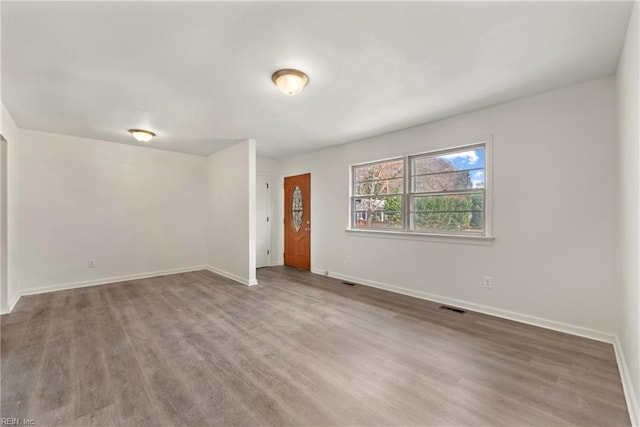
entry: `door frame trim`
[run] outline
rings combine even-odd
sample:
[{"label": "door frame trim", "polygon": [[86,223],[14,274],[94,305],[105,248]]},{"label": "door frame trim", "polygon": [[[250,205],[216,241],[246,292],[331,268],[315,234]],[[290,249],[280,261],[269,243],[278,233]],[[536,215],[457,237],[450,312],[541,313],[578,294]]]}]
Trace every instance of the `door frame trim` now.
[{"label": "door frame trim", "polygon": [[[282,228],[280,234],[279,232],[280,246],[284,255],[284,246],[285,236],[284,221],[285,217],[284,206],[285,197],[284,188],[284,184],[285,178],[308,174],[310,175],[310,188],[313,188],[313,172],[309,169],[304,169],[282,173],[280,181],[280,192],[281,202],[279,208],[278,226]],[[310,247],[310,272],[313,268],[313,252],[312,247]],[[278,259],[280,260],[279,265],[284,265],[284,256],[278,255]],[[313,207],[313,202],[312,197],[313,193],[310,189],[310,198],[312,202],[311,204]],[[313,231],[313,221],[311,224]],[[311,239],[312,243],[313,239]]]}]

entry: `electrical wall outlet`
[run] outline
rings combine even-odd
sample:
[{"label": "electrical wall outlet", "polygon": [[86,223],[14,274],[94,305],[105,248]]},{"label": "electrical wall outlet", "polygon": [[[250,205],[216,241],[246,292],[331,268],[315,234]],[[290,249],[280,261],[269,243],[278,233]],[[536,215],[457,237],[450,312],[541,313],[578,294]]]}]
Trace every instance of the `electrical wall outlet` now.
[{"label": "electrical wall outlet", "polygon": [[483,280],[483,284],[484,288],[489,289],[493,289],[492,281],[492,277],[490,276],[484,276]]},{"label": "electrical wall outlet", "polygon": [[95,260],[93,259],[89,259],[87,264],[89,269],[94,269],[95,267]]}]

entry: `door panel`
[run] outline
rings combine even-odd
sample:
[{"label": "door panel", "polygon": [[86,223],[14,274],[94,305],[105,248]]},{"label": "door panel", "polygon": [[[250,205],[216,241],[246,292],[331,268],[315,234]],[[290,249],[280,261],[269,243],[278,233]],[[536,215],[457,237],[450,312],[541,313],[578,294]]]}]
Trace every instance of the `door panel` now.
[{"label": "door panel", "polygon": [[310,270],[310,251],[311,229],[310,214],[311,210],[310,195],[310,174],[306,174],[290,177],[286,177],[284,181],[285,202],[284,209],[284,264],[290,266]]}]

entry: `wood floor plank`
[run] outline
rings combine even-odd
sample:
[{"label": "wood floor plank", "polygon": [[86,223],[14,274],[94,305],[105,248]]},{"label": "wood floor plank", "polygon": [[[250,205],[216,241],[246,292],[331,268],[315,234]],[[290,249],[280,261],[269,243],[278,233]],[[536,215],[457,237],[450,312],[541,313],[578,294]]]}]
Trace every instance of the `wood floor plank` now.
[{"label": "wood floor plank", "polygon": [[630,424],[612,345],[471,312],[462,315],[441,310],[438,304],[359,285],[349,287],[336,280],[285,267],[259,269],[259,285],[248,288],[206,270],[24,297],[12,313],[0,316],[1,416],[35,418],[37,425],[200,426],[208,425],[267,426],[305,425],[544,426],[626,426]]}]

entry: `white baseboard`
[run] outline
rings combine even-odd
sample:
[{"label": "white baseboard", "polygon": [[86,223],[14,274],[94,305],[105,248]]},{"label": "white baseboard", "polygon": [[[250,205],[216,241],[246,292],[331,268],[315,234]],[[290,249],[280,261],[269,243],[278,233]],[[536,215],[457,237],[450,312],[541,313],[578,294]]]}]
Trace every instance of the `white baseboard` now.
[{"label": "white baseboard", "polygon": [[1,314],[6,314],[12,311],[22,296],[39,294],[43,293],[87,287],[127,281],[161,276],[203,270],[208,270],[212,272],[228,278],[247,286],[253,286],[258,284],[257,280],[250,281],[228,272],[209,266],[195,266],[193,267],[179,268],[143,273],[105,278],[62,284],[52,285],[24,290],[19,292],[10,300],[6,311],[0,313]]},{"label": "white baseboard", "polygon": [[233,280],[246,286],[253,286],[258,284],[256,279],[249,280],[241,277],[237,275],[211,266],[207,266],[206,269],[214,273],[227,278]]},{"label": "white baseboard", "polygon": [[640,407],[631,377],[627,367],[626,358],[619,340],[618,336],[616,336],[613,344],[620,375],[626,401],[632,426],[640,426]]},{"label": "white baseboard", "polygon": [[14,308],[18,302],[20,298],[20,293],[16,293],[13,298],[9,303],[8,312],[11,312]]},{"label": "white baseboard", "polygon": [[[640,410],[628,369],[625,356],[617,336],[599,331],[510,311],[419,291],[337,273],[329,273],[328,276],[336,279],[348,281],[401,294],[444,304],[451,305],[486,314],[566,333],[613,344],[630,418],[633,426],[640,426]],[[248,280],[223,270],[209,266],[197,266],[191,267],[166,270],[77,282],[66,284],[52,285],[18,292],[9,300],[8,311],[0,313],[4,314],[12,312],[22,295],[23,296],[93,286],[195,271],[207,270],[247,286],[251,286],[259,284],[256,280]],[[325,270],[317,269],[311,269],[312,273],[325,276]]]},{"label": "white baseboard", "polygon": [[[410,289],[395,286],[379,282],[367,280],[347,275],[329,272],[328,276],[333,278],[393,292],[439,303],[458,307],[535,326],[583,337],[599,341],[613,344],[616,359],[620,374],[627,406],[632,426],[640,427],[640,410],[632,381],[627,366],[625,357],[617,335],[613,335],[608,333],[565,323],[537,317],[488,306],[473,303],[466,301],[450,298]],[[317,269],[312,269],[312,273],[325,276],[325,270]]]},{"label": "white baseboard", "polygon": [[1,314],[6,314],[11,312],[19,300],[20,298],[20,293],[16,293],[14,296],[9,299],[8,303],[3,309],[0,313]]},{"label": "white baseboard", "polygon": [[[334,278],[385,290],[397,293],[443,304],[450,305],[485,314],[544,328],[613,344],[615,338],[612,334],[552,320],[546,319],[502,309],[447,297],[411,289],[396,286],[342,274],[330,272],[328,276]],[[324,276],[326,270],[318,269],[311,269],[312,273],[318,274]]]},{"label": "white baseboard", "polygon": [[207,266],[195,266],[193,267],[179,268],[143,273],[105,278],[69,283],[65,284],[51,285],[43,287],[28,289],[17,293],[9,304],[9,312],[11,312],[22,296],[39,294],[64,290],[94,286],[133,280],[156,277],[161,276],[202,270],[206,270]]}]

